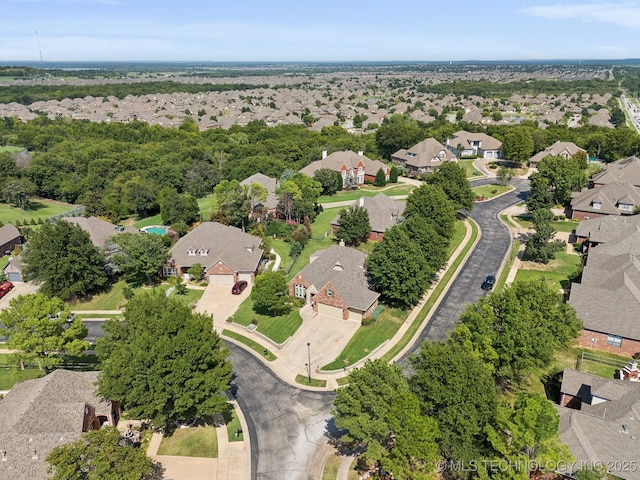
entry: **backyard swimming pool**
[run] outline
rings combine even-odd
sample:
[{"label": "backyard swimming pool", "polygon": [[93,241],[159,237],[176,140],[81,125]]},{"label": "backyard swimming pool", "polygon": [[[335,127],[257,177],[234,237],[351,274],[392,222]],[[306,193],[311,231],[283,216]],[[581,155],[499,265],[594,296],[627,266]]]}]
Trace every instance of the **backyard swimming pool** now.
[{"label": "backyard swimming pool", "polygon": [[149,226],[141,228],[141,231],[152,234],[161,235],[166,235],[169,227],[163,226]]}]

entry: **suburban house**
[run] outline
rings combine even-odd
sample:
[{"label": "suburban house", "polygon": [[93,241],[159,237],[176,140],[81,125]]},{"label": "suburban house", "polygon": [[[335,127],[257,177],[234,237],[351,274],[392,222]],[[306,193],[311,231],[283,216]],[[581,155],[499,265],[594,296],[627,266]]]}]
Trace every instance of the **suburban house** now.
[{"label": "suburban house", "polygon": [[497,159],[501,158],[501,150],[502,142],[484,133],[472,133],[462,130],[453,134],[452,137],[447,139],[446,145],[458,158],[474,156],[490,159]]},{"label": "suburban house", "polygon": [[592,185],[597,188],[612,183],[627,183],[637,188],[640,188],[640,159],[634,156],[621,159],[606,165],[602,171],[593,176],[591,180]]},{"label": "suburban house", "polygon": [[81,372],[58,369],[43,377],[18,383],[0,401],[0,477],[4,480],[37,480],[51,478],[47,471],[49,464],[44,459],[55,446],[76,441],[82,433],[101,428],[105,424],[115,427],[122,412],[118,403],[103,400],[95,394],[95,384],[99,372]]},{"label": "suburban house", "polygon": [[640,215],[634,215],[632,216],[609,215],[598,217],[583,221],[578,224],[575,230],[576,242],[582,242],[587,241],[588,250],[592,247],[608,242],[624,234],[631,234],[636,228],[640,227]]},{"label": "suburban house", "polygon": [[22,261],[22,256],[21,254],[15,257],[10,257],[8,262],[5,266],[3,270],[9,282],[23,282],[22,273],[23,266]]},{"label": "suburban house", "polygon": [[633,215],[636,207],[640,205],[640,190],[627,182],[618,182],[614,183],[610,183],[594,188],[587,188],[577,192],[573,192],[571,196],[571,201],[568,208],[567,217],[580,220],[596,218],[607,215]]},{"label": "suburban house", "polygon": [[289,283],[289,295],[305,299],[315,312],[341,318],[345,320],[350,319],[361,320],[372,315],[373,311],[377,306],[379,294],[370,290],[364,264],[366,258],[366,254],[352,248],[340,245],[333,245],[326,249],[318,252],[310,258],[310,264],[297,274]]},{"label": "suburban house", "polygon": [[640,323],[637,316],[640,311],[640,224],[634,221],[625,232],[590,249],[582,275],[581,282],[572,284],[568,303],[575,308],[578,316],[583,321],[583,329],[578,340],[581,346],[629,356],[640,352]]},{"label": "suburban house", "polygon": [[19,230],[13,224],[8,224],[0,227],[0,256],[12,254],[11,253],[16,247],[22,244],[21,240],[21,236]]},{"label": "suburban house", "polygon": [[258,184],[267,189],[267,197],[263,202],[259,202],[253,206],[252,216],[265,217],[276,216],[277,213],[278,199],[276,195],[276,190],[279,184],[278,179],[270,177],[261,173],[257,173],[240,182],[240,185],[249,186],[254,183]]},{"label": "suburban house", "polygon": [[[368,213],[371,230],[370,229],[369,240],[379,241],[383,239],[385,231],[399,222],[406,206],[405,202],[396,201],[383,193],[379,193],[373,197],[362,197],[355,201],[352,206],[356,205],[365,209]],[[337,215],[331,222],[331,234],[334,235],[340,225],[340,215]]]},{"label": "suburban house", "polygon": [[635,464],[636,460],[637,444],[640,439],[640,419],[637,413],[640,409],[640,383],[618,379],[608,379],[577,371],[564,369],[561,387],[561,403],[557,409],[560,417],[559,436],[575,458],[573,468],[578,469],[582,466],[599,465],[609,469],[612,475],[627,480],[640,480],[640,471]]},{"label": "suburban house", "polygon": [[431,172],[436,167],[440,166],[443,162],[456,160],[455,155],[448,149],[439,142],[433,138],[428,138],[408,149],[400,149],[391,156],[391,160],[395,164],[403,166],[407,170],[423,173]]},{"label": "suburban house", "polygon": [[260,248],[261,242],[260,237],[250,235],[235,227],[223,225],[217,222],[204,222],[178,240],[170,250],[171,259],[168,264],[163,270],[164,276],[182,276],[186,274],[188,269],[195,264],[202,264],[207,282],[214,284],[227,284],[231,285],[237,281],[245,280],[252,285],[264,251]]},{"label": "suburban house", "polygon": [[94,246],[95,246],[103,250],[106,248],[108,240],[113,235],[124,232],[135,233],[139,233],[139,230],[133,227],[125,227],[116,225],[96,217],[66,217],[61,219],[79,226],[88,233]]},{"label": "suburban house", "polygon": [[566,142],[558,141],[530,158],[530,166],[535,168],[542,159],[550,157],[561,157],[566,159],[575,157],[579,155],[584,155],[586,159],[587,151],[579,147],[572,142]]},{"label": "suburban house", "polygon": [[299,171],[311,177],[313,177],[317,170],[325,168],[341,173],[343,180],[343,188],[347,188],[351,186],[362,186],[366,181],[375,182],[377,172],[381,169],[384,171],[386,180],[388,180],[390,175],[390,168],[382,162],[377,160],[372,160],[365,156],[362,151],[354,152],[349,150],[337,152],[327,155],[326,149],[322,153],[322,159],[312,162]]}]

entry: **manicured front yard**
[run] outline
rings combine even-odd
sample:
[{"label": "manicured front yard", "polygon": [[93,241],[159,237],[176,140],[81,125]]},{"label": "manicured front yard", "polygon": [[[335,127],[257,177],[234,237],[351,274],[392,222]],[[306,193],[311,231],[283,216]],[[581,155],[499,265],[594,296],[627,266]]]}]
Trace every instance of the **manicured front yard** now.
[{"label": "manicured front yard", "polygon": [[480,177],[484,177],[484,174],[478,170],[473,166],[473,159],[469,159],[467,160],[458,160],[458,164],[464,168],[466,172],[466,177],[469,178]]},{"label": "manicured front yard", "polygon": [[507,185],[492,184],[490,185],[485,185],[471,188],[476,197],[481,197],[485,199],[490,199],[514,189],[514,187]]},{"label": "manicured front yard", "polygon": [[258,314],[253,311],[253,302],[250,296],[241,304],[233,317],[233,322],[246,327],[255,319],[257,323],[257,327],[256,331],[268,337],[277,343],[282,343],[295,333],[302,324],[302,320],[298,310],[294,308],[289,314],[274,317]]},{"label": "manicured front yard", "polygon": [[55,202],[43,199],[32,199],[27,210],[16,208],[4,203],[0,203],[0,221],[4,224],[10,223],[14,224],[18,221],[23,224],[26,222],[31,223],[32,220],[44,220],[49,217],[66,213],[78,208],[77,205],[66,204],[61,202]]},{"label": "manicured front yard", "polygon": [[169,437],[163,437],[157,453],[159,455],[217,458],[218,454],[218,449],[216,428],[212,426],[200,426],[196,427],[175,430],[173,434]]},{"label": "manicured front yard", "polygon": [[[573,232],[580,222],[575,220],[557,220],[552,222],[552,226],[556,231],[561,232],[569,233]],[[521,227],[531,229],[533,228],[533,224],[532,220],[530,216],[518,215],[520,216],[513,217],[520,225]]]},{"label": "manicured front yard", "polygon": [[328,203],[346,201],[353,201],[361,197],[372,197],[380,193],[390,196],[401,195],[407,195],[415,187],[412,185],[402,184],[398,184],[389,188],[390,184],[385,187],[376,187],[371,185],[354,190],[339,192],[332,196],[320,196],[317,203]]},{"label": "manicured front yard", "polygon": [[554,289],[558,290],[562,288],[565,289],[569,287],[569,278],[578,270],[582,260],[582,256],[560,252],[556,254],[556,259],[551,261],[545,265],[524,260],[521,267],[518,271],[514,281],[527,281],[536,280],[548,283]]}]

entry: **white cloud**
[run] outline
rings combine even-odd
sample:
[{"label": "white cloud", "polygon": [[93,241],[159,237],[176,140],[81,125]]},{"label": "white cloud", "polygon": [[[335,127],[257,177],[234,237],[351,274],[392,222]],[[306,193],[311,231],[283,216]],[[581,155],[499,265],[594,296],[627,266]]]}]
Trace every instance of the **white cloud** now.
[{"label": "white cloud", "polygon": [[522,10],[522,13],[530,16],[539,17],[556,20],[565,19],[577,19],[586,22],[594,22],[609,23],[627,28],[640,29],[640,3],[636,2],[601,2],[599,3],[590,3],[567,5],[560,4],[543,6],[542,5],[532,6]]}]

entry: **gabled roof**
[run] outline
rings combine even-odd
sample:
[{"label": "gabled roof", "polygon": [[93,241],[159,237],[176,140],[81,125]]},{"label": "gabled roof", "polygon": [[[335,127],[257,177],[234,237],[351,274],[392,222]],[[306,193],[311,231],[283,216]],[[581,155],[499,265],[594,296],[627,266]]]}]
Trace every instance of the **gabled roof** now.
[{"label": "gabled roof", "polygon": [[317,170],[324,168],[339,172],[344,168],[349,169],[356,169],[358,165],[361,161],[364,167],[365,174],[375,176],[380,168],[386,171],[387,167],[383,162],[376,160],[371,160],[363,154],[358,154],[350,150],[346,150],[332,153],[325,158],[311,162],[309,165],[300,170],[300,172],[312,177]]},{"label": "gabled roof", "polygon": [[592,179],[593,184],[605,184],[625,182],[635,186],[640,186],[640,159],[634,156],[632,156],[627,158],[618,160],[607,165],[603,171],[597,174]]},{"label": "gabled roof", "polygon": [[402,148],[391,156],[392,160],[397,160],[404,163],[409,166],[416,168],[423,168],[440,166],[443,161],[450,161],[456,158],[451,151],[444,146],[439,142],[433,138],[427,138],[407,150]]},{"label": "gabled roof", "polygon": [[64,217],[62,220],[79,226],[88,233],[94,246],[103,249],[106,247],[108,239],[115,234],[124,232],[135,233],[140,233],[135,227],[128,227],[124,228],[96,217]]},{"label": "gabled roof", "polygon": [[[561,392],[574,395],[580,391],[588,395],[594,392],[598,397],[610,400],[590,405],[583,403],[580,410],[558,406],[560,416],[559,433],[561,440],[565,443],[576,460],[575,469],[579,469],[581,465],[610,465],[612,474],[626,480],[640,480],[640,471],[636,468],[623,468],[624,461],[631,463],[630,458],[636,459],[633,453],[637,451],[637,445],[640,440],[640,383],[621,380],[605,379],[580,372],[564,370]],[[613,467],[619,465],[618,469]]]},{"label": "gabled roof", "polygon": [[364,265],[366,257],[364,253],[349,247],[337,245],[333,245],[325,250],[320,251],[310,264],[303,269],[299,274],[319,291],[326,285],[330,283],[349,308],[365,311],[377,300],[380,294],[369,290],[367,277]]},{"label": "gabled roof", "polygon": [[617,215],[608,215],[604,216],[582,221],[576,226],[576,235],[579,237],[588,237],[592,243],[605,243],[617,237],[626,232],[630,234],[640,225],[640,215],[627,216]]},{"label": "gabled roof", "polygon": [[[591,188],[583,189],[579,192],[572,193],[571,198],[571,209],[575,211],[588,212],[610,215],[616,215],[628,210],[623,210],[619,209],[619,205],[624,204],[635,206],[640,205],[640,191],[628,183],[609,183],[597,188]],[[600,203],[599,208],[594,208],[594,202]]]},{"label": "gabled roof", "polygon": [[[48,465],[45,461],[45,457],[55,446],[77,440],[83,431],[86,406],[93,406],[97,415],[110,416],[112,405],[95,395],[95,383],[99,372],[78,372],[59,369],[41,378],[17,383],[0,402],[0,449],[6,451],[7,461],[0,461],[0,479],[46,479]],[[38,457],[33,459],[35,451]]]},{"label": "gabled roof", "polygon": [[530,161],[532,164],[536,164],[545,158],[550,157],[563,156],[572,157],[579,152],[585,152],[587,151],[579,147],[572,142],[568,142],[556,141],[556,142],[542,151],[531,157]]},{"label": "gabled roof", "polygon": [[[13,224],[8,224],[0,227],[0,246],[13,241],[20,238],[20,234],[19,230]],[[0,254],[4,254],[4,252],[0,252]]]},{"label": "gabled roof", "polygon": [[453,134],[451,138],[447,142],[450,147],[457,149],[457,146],[461,144],[465,148],[472,148],[472,142],[481,142],[479,147],[483,150],[499,150],[502,144],[499,140],[484,133],[473,133],[462,130]]},{"label": "gabled roof", "polygon": [[271,210],[276,208],[278,203],[277,197],[275,193],[278,185],[278,179],[270,177],[261,173],[257,173],[242,181],[240,184],[249,186],[253,183],[257,183],[266,188],[268,192],[267,197],[263,204],[266,209]]},{"label": "gabled roof", "polygon": [[[396,201],[383,193],[379,193],[373,197],[362,197],[354,202],[352,206],[358,205],[366,210],[369,216],[369,221],[372,232],[384,233],[387,229],[397,224],[406,206],[405,202]],[[330,224],[340,226],[340,217],[338,214]]]},{"label": "gabled roof", "polygon": [[[250,235],[235,227],[223,225],[217,222],[204,222],[176,242],[170,251],[173,260],[182,267],[188,267],[194,264],[198,263],[207,269],[219,262],[223,262],[236,272],[255,272],[262,257],[263,251],[260,247],[261,241],[260,237]],[[196,255],[189,255],[189,251],[193,251]],[[206,251],[206,255],[199,254]]]}]

